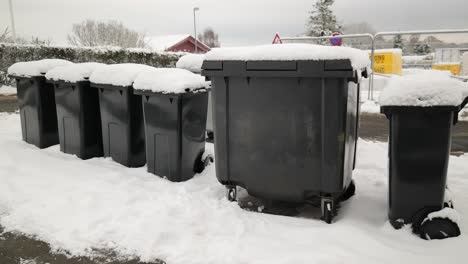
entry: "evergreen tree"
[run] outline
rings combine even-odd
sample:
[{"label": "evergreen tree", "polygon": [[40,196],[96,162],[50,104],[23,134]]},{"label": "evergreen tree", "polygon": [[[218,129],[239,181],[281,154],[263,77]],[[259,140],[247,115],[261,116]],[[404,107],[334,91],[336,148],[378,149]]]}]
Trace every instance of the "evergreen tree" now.
[{"label": "evergreen tree", "polygon": [[396,34],[394,38],[393,39],[393,48],[398,48],[402,50],[404,49],[403,40],[401,35],[399,33],[397,36]]},{"label": "evergreen tree", "polygon": [[431,52],[431,46],[429,44],[425,43],[420,43],[416,44],[413,50],[414,53],[418,55],[425,55]]},{"label": "evergreen tree", "polygon": [[333,12],[330,8],[333,4],[335,0],[319,0],[313,5],[313,10],[309,12],[310,14],[308,21],[306,34],[309,36],[323,36],[323,35],[327,36],[332,34],[336,32],[341,32],[341,27],[337,21],[336,17]]}]

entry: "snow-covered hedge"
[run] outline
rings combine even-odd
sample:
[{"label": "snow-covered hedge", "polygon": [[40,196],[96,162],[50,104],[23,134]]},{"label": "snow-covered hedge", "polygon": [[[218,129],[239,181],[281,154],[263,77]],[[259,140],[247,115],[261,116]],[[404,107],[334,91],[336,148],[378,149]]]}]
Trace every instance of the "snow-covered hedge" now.
[{"label": "snow-covered hedge", "polygon": [[160,53],[142,49],[124,49],[113,47],[105,47],[91,48],[81,47],[59,46],[25,45],[20,45],[0,43],[0,86],[4,84],[8,85],[14,82],[7,77],[7,69],[16,62],[46,59],[63,59],[74,62],[97,62],[109,64],[120,63],[135,63],[148,65],[156,67],[174,67],[176,62],[184,53]]}]

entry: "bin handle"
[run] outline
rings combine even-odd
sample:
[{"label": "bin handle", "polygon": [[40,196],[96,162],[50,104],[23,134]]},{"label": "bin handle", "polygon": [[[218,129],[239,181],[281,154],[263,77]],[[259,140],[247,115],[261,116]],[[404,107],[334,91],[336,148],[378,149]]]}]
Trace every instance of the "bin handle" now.
[{"label": "bin handle", "polygon": [[468,95],[463,101],[460,106],[458,112],[460,112],[468,103]]},{"label": "bin handle", "polygon": [[462,111],[464,108],[468,103],[468,96],[467,96],[460,105],[457,110],[455,115],[454,116],[453,124],[455,125],[458,121],[458,116],[461,110]]}]

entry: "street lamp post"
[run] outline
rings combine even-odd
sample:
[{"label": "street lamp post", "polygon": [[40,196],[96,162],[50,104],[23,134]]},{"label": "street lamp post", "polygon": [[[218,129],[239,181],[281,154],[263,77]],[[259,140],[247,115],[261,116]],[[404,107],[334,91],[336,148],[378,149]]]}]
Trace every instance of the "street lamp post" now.
[{"label": "street lamp post", "polygon": [[14,20],[13,8],[12,4],[12,0],[9,0],[9,6],[11,22],[12,32],[13,38],[13,40],[16,44],[16,32]]},{"label": "street lamp post", "polygon": [[198,52],[198,48],[197,44],[198,40],[197,39],[196,22],[196,11],[199,11],[199,8],[198,7],[194,7],[193,10],[194,27],[194,31],[195,45],[195,52],[196,54]]}]

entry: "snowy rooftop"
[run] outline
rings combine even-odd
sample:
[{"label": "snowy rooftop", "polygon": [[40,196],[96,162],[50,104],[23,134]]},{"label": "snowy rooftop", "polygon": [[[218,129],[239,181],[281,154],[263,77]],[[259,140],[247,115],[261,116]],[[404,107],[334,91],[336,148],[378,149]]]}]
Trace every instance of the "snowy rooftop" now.
[{"label": "snowy rooftop", "polygon": [[417,73],[400,77],[395,77],[391,79],[380,94],[380,106],[419,106],[423,107],[438,106],[459,106],[468,94],[468,85],[458,80],[451,78],[446,72],[440,71],[421,71]]},{"label": "snowy rooftop", "polygon": [[131,86],[139,74],[144,71],[155,69],[155,68],[150,66],[139,64],[134,64],[128,63],[126,64],[120,64],[106,65],[102,67],[97,68],[91,75],[89,79],[91,82],[99,84],[108,84],[118,86]]},{"label": "snowy rooftop", "polygon": [[325,46],[310,44],[291,43],[289,44],[265,45],[258,46],[244,47],[214,48],[206,54],[206,60],[213,60],[217,61],[222,60],[239,60],[243,61],[252,60],[258,61],[271,60],[281,60],[285,61],[294,60],[326,60],[349,59],[354,69],[369,67],[370,63],[369,56],[367,52],[357,49],[346,47]]},{"label": "snowy rooftop", "polygon": [[43,59],[43,60],[23,62],[18,62],[14,64],[8,68],[8,74],[10,75],[28,77],[37,76],[41,76],[45,74],[50,70],[56,67],[61,66],[72,64],[73,63],[65,60],[57,59]]},{"label": "snowy rooftop", "polygon": [[47,72],[46,78],[50,80],[60,80],[70,82],[75,82],[88,80],[90,76],[96,68],[105,66],[105,64],[90,62],[92,63],[83,63],[61,66],[57,67]]},{"label": "snowy rooftop", "polygon": [[177,61],[176,66],[178,68],[185,69],[195,73],[200,73],[205,56],[204,54],[190,54],[183,56]]},{"label": "snowy rooftop", "polygon": [[150,48],[151,49],[157,51],[164,51],[191,36],[189,35],[191,34],[179,34],[175,35],[155,36],[151,36],[145,37],[145,41]]},{"label": "snowy rooftop", "polygon": [[172,68],[158,68],[153,70],[144,72],[138,75],[133,85],[134,89],[143,90],[149,90],[154,92],[179,94],[189,92],[198,89],[209,87],[208,82],[205,81],[205,78],[200,75],[196,74],[184,69]]}]

